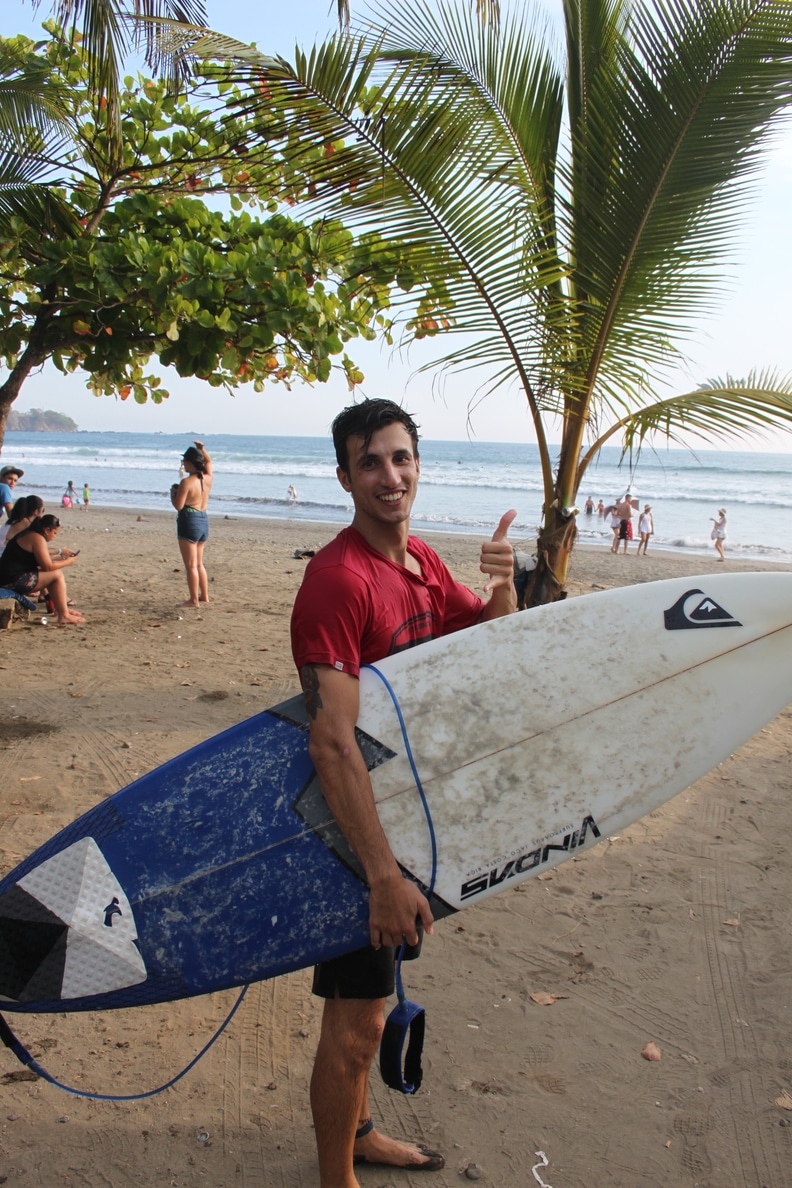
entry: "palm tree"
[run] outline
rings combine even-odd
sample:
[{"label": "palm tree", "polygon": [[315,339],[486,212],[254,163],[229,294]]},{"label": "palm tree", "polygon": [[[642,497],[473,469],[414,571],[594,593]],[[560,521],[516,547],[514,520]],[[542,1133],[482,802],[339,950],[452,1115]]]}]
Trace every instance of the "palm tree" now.
[{"label": "palm tree", "polygon": [[[710,441],[779,426],[792,429],[792,382],[766,371],[738,380],[729,377],[659,400],[654,390],[678,362],[691,319],[714,301],[725,251],[739,224],[769,136],[792,99],[792,4],[784,0],[562,0],[564,46],[554,53],[552,28],[519,10],[499,22],[481,23],[466,5],[381,2],[357,37],[339,35],[289,64],[215,34],[191,44],[194,53],[236,59],[235,79],[252,79],[247,107],[260,110],[262,135],[279,142],[284,160],[311,174],[310,209],[341,213],[347,225],[410,241],[422,250],[436,277],[434,286],[414,295],[406,334],[452,342],[433,364],[442,372],[481,369],[484,395],[500,384],[518,385],[530,411],[541,458],[545,515],[527,597],[531,605],[561,597],[575,534],[575,498],[587,469],[604,443],[615,439],[632,451],[656,433],[672,440],[691,433]],[[548,442],[549,429],[560,422],[561,444],[557,457]]]}]

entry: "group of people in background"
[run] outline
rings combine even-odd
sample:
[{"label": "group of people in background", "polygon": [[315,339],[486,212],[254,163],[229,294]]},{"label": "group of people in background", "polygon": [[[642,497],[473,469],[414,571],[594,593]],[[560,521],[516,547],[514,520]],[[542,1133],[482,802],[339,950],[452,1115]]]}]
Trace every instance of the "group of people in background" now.
[{"label": "group of people in background", "polygon": [[651,505],[645,504],[643,510],[639,512],[639,500],[634,498],[629,490],[613,504],[606,506],[601,499],[595,509],[593,496],[589,496],[585,505],[586,515],[593,515],[595,511],[599,516],[604,518],[610,526],[613,536],[611,547],[612,553],[619,553],[620,546],[625,554],[630,541],[634,539],[633,514],[638,511],[638,540],[637,555],[646,555],[649,539],[654,533],[654,528]]},{"label": "group of people in background", "polygon": [[64,569],[74,564],[79,553],[58,546],[55,541],[62,525],[55,515],[46,513],[43,499],[33,494],[21,497],[12,502],[13,490],[24,472],[16,466],[6,466],[0,473],[0,498],[6,518],[0,526],[0,588],[25,597],[36,594],[44,601],[50,613],[56,615],[58,626],[69,626],[84,623],[85,619],[74,607],[68,597]]},{"label": "group of people in background", "polygon": [[[39,593],[61,626],[85,621],[72,606],[67,596],[63,569],[74,563],[78,553],[56,546],[54,542],[61,525],[54,515],[46,514],[43,500],[34,494],[14,500],[14,488],[24,472],[15,465],[0,469],[0,517],[5,512],[6,520],[0,526],[0,587],[25,595]],[[188,584],[188,599],[181,604],[196,609],[209,601],[207,575],[203,559],[204,548],[209,535],[208,504],[213,478],[211,457],[203,442],[197,441],[185,451],[181,461],[179,482],[171,486],[170,499],[177,512],[177,537]],[[654,533],[652,507],[647,502],[639,512],[640,503],[629,490],[613,504],[606,506],[600,498],[596,506],[592,495],[587,498],[584,507],[586,516],[596,515],[609,523],[613,536],[611,551],[627,553],[629,542],[634,539],[633,518],[637,512],[638,555],[646,555],[650,538]],[[725,561],[726,511],[719,508],[717,519],[711,516],[713,526],[711,534],[720,561]],[[60,502],[64,508],[79,506],[81,500],[70,480]],[[87,481],[82,488],[82,507],[90,505],[90,489]],[[288,492],[289,502],[297,501],[297,490],[291,485]]]},{"label": "group of people in background", "polygon": [[[634,539],[633,522],[634,513],[638,513],[637,520],[638,538],[637,555],[646,555],[650,538],[654,533],[654,527],[651,504],[644,504],[643,510],[639,512],[640,503],[628,491],[613,504],[606,506],[600,498],[596,506],[592,494],[587,499],[584,506],[585,513],[588,517],[596,514],[606,520],[613,534],[611,549],[612,553],[618,553],[621,546],[623,553],[627,552],[629,541]],[[726,510],[722,508],[718,512],[718,518],[710,517],[713,524],[711,536],[718,554],[718,561],[725,561],[724,544],[726,537]]]}]

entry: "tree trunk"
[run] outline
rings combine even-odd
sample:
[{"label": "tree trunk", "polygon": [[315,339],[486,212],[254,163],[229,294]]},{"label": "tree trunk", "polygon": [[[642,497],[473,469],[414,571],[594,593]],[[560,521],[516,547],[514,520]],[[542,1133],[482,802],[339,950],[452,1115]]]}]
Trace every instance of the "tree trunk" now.
[{"label": "tree trunk", "polygon": [[554,524],[542,532],[537,541],[537,563],[534,569],[526,572],[524,582],[518,581],[518,607],[523,610],[566,598],[565,584],[572,550],[577,533],[575,516],[565,520],[556,515]]}]

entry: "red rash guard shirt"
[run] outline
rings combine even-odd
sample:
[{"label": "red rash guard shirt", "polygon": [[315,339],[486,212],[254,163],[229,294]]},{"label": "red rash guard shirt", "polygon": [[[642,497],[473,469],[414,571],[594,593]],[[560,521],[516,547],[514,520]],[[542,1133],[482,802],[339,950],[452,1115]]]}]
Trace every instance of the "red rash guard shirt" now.
[{"label": "red rash guard shirt", "polygon": [[293,610],[291,622],[292,651],[298,671],[308,664],[327,665],[357,677],[362,663],[373,663],[389,655],[477,623],[485,604],[472,590],[456,582],[437,554],[419,538],[409,537],[407,551],[419,561],[422,570],[420,577],[374,550],[354,527],[348,527],[309,562]]}]

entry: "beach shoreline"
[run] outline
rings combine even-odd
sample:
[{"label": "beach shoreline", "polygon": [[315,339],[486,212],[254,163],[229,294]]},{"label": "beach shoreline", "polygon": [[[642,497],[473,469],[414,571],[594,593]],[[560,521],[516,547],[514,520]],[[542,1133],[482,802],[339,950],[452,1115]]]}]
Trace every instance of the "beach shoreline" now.
[{"label": "beach shoreline", "polygon": [[[728,509],[728,548],[735,558],[792,562],[790,512],[784,493],[792,480],[792,455],[747,451],[711,451],[700,458],[684,448],[642,451],[628,462],[616,446],[604,446],[580,491],[579,541],[610,546],[611,532],[603,518],[582,511],[587,491],[608,506],[629,486],[641,505],[652,504],[655,529],[651,547],[704,555],[711,551],[711,517],[722,505]],[[185,446],[185,435],[129,432],[75,434],[15,433],[6,436],[3,459],[20,464],[25,471],[22,487],[58,505],[68,480],[89,481],[94,500],[114,508],[136,507],[170,513],[168,493]],[[484,533],[510,505],[519,512],[512,530],[516,541],[534,538],[544,499],[540,461],[536,446],[473,441],[446,442],[424,439],[421,444],[422,481],[411,519],[415,532]],[[212,513],[332,524],[340,528],[351,519],[349,501],[337,482],[330,438],[216,434],[208,444],[215,464]],[[288,493],[297,488],[296,502]]]},{"label": "beach shoreline", "polygon": [[[787,810],[792,711],[788,708],[731,758],[656,813],[563,866],[441,924],[409,972],[407,995],[428,1008],[423,1088],[413,1099],[371,1083],[377,1125],[402,1138],[422,1137],[446,1154],[447,1168],[431,1177],[436,1188],[452,1188],[472,1162],[492,1188],[527,1185],[540,1149],[550,1161],[540,1175],[553,1188],[719,1188],[727,1184],[785,1186],[792,1154],[792,1114],[775,1103],[792,1085],[792,1062],[785,1047],[792,980],[788,955],[788,905],[792,897],[792,827]],[[196,612],[178,606],[187,591],[171,513],[96,505],[62,512],[58,543],[82,552],[66,573],[69,591],[88,622],[59,631],[42,611],[0,633],[0,659],[7,685],[7,714],[0,722],[0,871],[4,874],[60,828],[117,789],[189,747],[298,691],[290,650],[288,617],[306,563],[294,553],[318,549],[338,531],[338,524],[213,515],[205,555],[212,602]],[[22,1070],[9,1050],[1,1049],[0,1173],[10,1185],[84,1184],[312,1188],[317,1182],[307,1089],[320,1018],[307,970],[253,986],[229,1028],[189,1075],[161,1097],[125,1103],[73,1098]],[[12,1027],[54,1077],[85,1090],[123,1094],[148,1091],[182,1069],[217,1029],[237,996],[229,993],[106,1014],[7,1016]],[[590,544],[575,547],[569,581],[570,597],[640,581],[792,566],[712,557],[658,550],[640,558]],[[478,534],[431,532],[431,542],[459,579],[479,590]],[[362,1188],[412,1184],[415,1176],[372,1169],[361,1172]],[[649,1039],[662,1049],[662,1062],[646,1062],[639,1053]],[[550,1006],[538,1006],[529,996],[539,991],[561,996]]]}]

